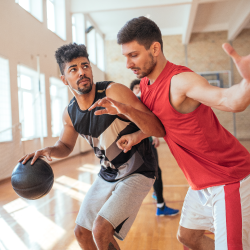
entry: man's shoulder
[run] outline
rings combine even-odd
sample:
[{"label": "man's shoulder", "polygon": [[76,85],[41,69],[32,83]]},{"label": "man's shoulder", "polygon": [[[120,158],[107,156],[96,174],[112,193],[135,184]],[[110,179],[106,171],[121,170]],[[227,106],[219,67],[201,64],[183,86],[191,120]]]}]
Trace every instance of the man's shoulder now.
[{"label": "man's shoulder", "polygon": [[69,106],[71,106],[76,100],[75,95],[70,101],[68,105]]},{"label": "man's shoulder", "polygon": [[96,88],[98,93],[98,90],[106,90],[107,87],[112,83],[114,82],[112,81],[98,81],[100,82],[96,82]]},{"label": "man's shoulder", "polygon": [[189,68],[187,67],[182,65],[178,65],[173,63],[169,61],[168,61],[166,66],[163,71],[164,74],[173,77],[171,76],[175,75],[185,72],[194,72]]}]

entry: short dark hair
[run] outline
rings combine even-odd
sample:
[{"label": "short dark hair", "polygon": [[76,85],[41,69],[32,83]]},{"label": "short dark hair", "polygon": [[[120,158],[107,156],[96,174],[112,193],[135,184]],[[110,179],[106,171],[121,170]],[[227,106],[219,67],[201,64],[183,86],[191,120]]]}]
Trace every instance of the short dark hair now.
[{"label": "short dark hair", "polygon": [[148,50],[154,41],[155,42],[159,42],[161,45],[161,49],[163,52],[163,46],[162,35],[160,30],[156,23],[149,19],[143,16],[141,16],[137,18],[134,18],[129,21],[122,27],[118,33],[117,38],[117,42],[119,45],[134,41],[137,41],[139,44],[144,46],[146,50]]},{"label": "short dark hair", "polygon": [[142,81],[140,79],[136,79],[132,81],[130,85],[130,89],[133,91],[135,85],[140,85],[140,81]]},{"label": "short dark hair", "polygon": [[56,52],[55,51],[55,56],[60,69],[62,76],[64,73],[65,64],[71,61],[76,58],[81,57],[85,57],[89,60],[87,51],[86,46],[82,44],[70,43],[71,44],[64,45],[58,48]]}]

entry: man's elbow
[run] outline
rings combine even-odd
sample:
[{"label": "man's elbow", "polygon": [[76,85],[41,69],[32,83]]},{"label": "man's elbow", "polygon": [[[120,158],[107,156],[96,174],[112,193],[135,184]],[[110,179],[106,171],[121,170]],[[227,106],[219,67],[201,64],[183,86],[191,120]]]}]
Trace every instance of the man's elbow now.
[{"label": "man's elbow", "polygon": [[228,111],[235,113],[241,112],[247,109],[247,108],[250,104],[250,98],[248,97],[246,98],[245,96],[244,98],[236,96],[234,99],[230,98],[232,99],[227,98],[227,99],[224,103],[225,106],[227,107]]},{"label": "man's elbow", "polygon": [[60,140],[58,140],[57,143],[61,148],[64,155],[64,157],[68,157],[71,153],[73,151],[74,147],[72,147],[72,146],[65,143]]},{"label": "man's elbow", "polygon": [[235,113],[243,112],[248,106],[249,105],[241,104],[237,104],[239,105],[234,105],[232,108],[232,112]]},{"label": "man's elbow", "polygon": [[155,128],[154,131],[151,131],[152,136],[159,137],[165,137],[166,133],[165,129],[162,127],[157,127],[159,128]]},{"label": "man's elbow", "polygon": [[166,133],[165,129],[163,128],[162,127],[159,131],[159,135],[155,137],[165,137]]},{"label": "man's elbow", "polygon": [[166,133],[166,132],[163,125],[159,120],[156,124],[157,124],[154,129],[154,133],[153,136],[158,137],[165,137]]},{"label": "man's elbow", "polygon": [[246,109],[244,108],[238,108],[236,109],[235,109],[231,112],[236,113],[242,112]]}]

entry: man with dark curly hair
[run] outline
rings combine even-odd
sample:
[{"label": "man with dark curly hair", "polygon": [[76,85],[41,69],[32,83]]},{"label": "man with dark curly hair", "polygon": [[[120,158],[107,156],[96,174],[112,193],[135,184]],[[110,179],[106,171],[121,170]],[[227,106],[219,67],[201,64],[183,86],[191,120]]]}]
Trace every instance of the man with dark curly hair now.
[{"label": "man with dark curly hair", "polygon": [[[33,157],[32,165],[39,156],[44,156],[51,161],[51,157],[60,158],[66,157],[72,152],[79,134],[86,139],[93,149],[96,156],[100,159],[101,169],[96,179],[87,193],[82,204],[76,220],[75,234],[80,247],[85,250],[116,250],[120,249],[114,237],[123,240],[126,236],[138,212],[143,200],[152,187],[157,173],[157,165],[148,139],[143,140],[127,153],[117,147],[116,142],[122,135],[142,131],[149,136],[165,136],[165,131],[158,118],[145,107],[132,92],[129,88],[117,83],[104,81],[94,83],[92,70],[85,45],[69,44],[61,47],[57,50],[55,55],[61,71],[61,81],[70,88],[74,96],[70,103],[65,109],[63,115],[63,129],[59,139],[54,146],[45,148],[25,156],[20,159],[25,164],[29,158]],[[89,109],[92,104],[103,98],[107,99],[112,98],[114,104],[122,102],[129,106],[128,112],[123,115],[118,114],[98,116],[104,109],[100,107]],[[134,125],[135,118],[132,107],[142,112],[146,116]]]}]

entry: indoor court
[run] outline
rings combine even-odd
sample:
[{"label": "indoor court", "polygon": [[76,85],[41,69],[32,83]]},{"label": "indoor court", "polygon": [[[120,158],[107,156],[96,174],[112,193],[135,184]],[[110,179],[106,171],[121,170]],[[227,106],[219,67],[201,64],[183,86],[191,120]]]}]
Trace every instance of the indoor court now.
[{"label": "indoor court", "polygon": [[[51,165],[54,171],[55,179],[54,186],[48,195],[41,199],[34,201],[24,200],[17,196],[13,189],[9,180],[0,182],[1,228],[1,249],[17,249],[24,250],[28,249],[37,250],[47,249],[56,250],[80,250],[73,233],[75,225],[75,218],[79,210],[81,202],[97,174],[99,169],[99,163],[93,152],[88,152]],[[143,250],[158,250],[162,249],[177,250],[188,250],[182,244],[177,241],[176,236],[180,215],[172,216],[156,216],[156,203],[152,196],[152,189],[143,202],[137,217],[127,237],[123,242],[119,240],[120,249]],[[163,171],[164,197],[167,204],[172,208],[181,209],[187,190],[189,186],[184,176],[178,167],[165,142],[162,143],[158,151],[160,158],[160,165]],[[250,142],[243,142],[250,150]],[[208,236],[213,237],[213,233],[207,232]]]},{"label": "indoor court", "polygon": [[[0,250],[81,250],[74,233],[75,221],[83,200],[100,171],[101,165],[92,148],[84,138],[78,135],[73,151],[65,159],[55,159],[51,162],[44,158],[52,167],[54,175],[54,184],[49,193],[40,199],[30,200],[19,197],[13,189],[11,182],[12,171],[20,158],[39,149],[52,146],[57,142],[63,128],[62,115],[72,98],[74,90],[62,83],[60,69],[56,62],[55,52],[59,47],[71,43],[86,45],[92,70],[94,82],[111,81],[129,86],[136,76],[132,71],[126,68],[126,60],[121,52],[121,46],[117,44],[117,33],[126,22],[135,17],[144,16],[155,22],[162,32],[163,52],[167,60],[175,64],[186,66],[206,79],[210,85],[226,89],[240,82],[241,78],[232,60],[222,49],[222,43],[230,43],[241,56],[250,55],[250,0],[140,0],[136,1],[98,0],[0,0],[0,31],[1,35],[0,44],[0,221]],[[176,215],[156,216],[157,203],[153,196],[153,187],[143,201],[136,218],[124,241],[116,239],[121,250],[192,250],[178,241],[177,234],[183,204],[189,185],[164,139],[160,138],[160,145],[157,149],[162,176],[164,201],[167,206],[181,211]],[[250,105],[244,111],[235,113],[212,108],[222,126],[226,129],[250,152]],[[214,240],[214,234],[207,230],[204,235]]]}]

